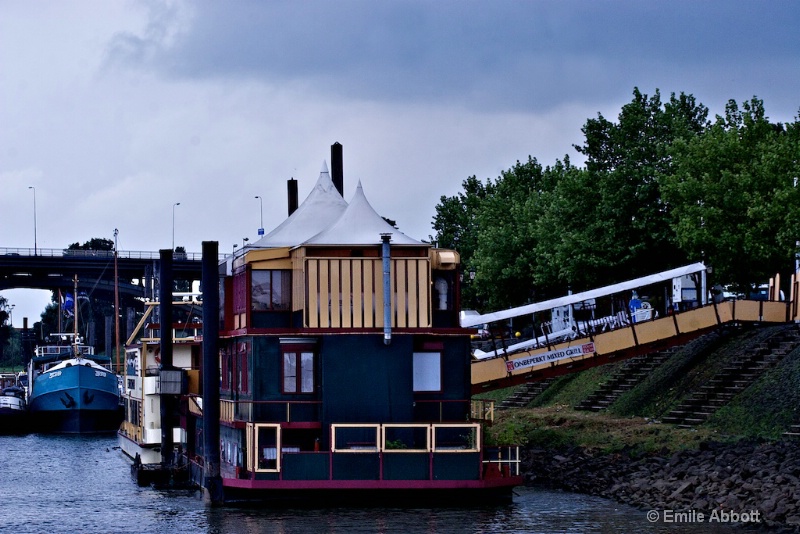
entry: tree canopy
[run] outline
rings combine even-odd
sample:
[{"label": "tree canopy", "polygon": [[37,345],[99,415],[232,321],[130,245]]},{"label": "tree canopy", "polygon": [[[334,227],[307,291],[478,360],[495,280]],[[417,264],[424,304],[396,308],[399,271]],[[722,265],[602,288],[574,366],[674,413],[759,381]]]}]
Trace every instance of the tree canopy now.
[{"label": "tree canopy", "polygon": [[582,130],[585,140],[574,148],[585,157],[585,166],[574,166],[567,156],[544,169],[533,156],[519,162],[493,180],[468,177],[457,196],[440,198],[433,224],[437,245],[459,250],[465,272],[474,273],[463,285],[462,306],[486,310],[506,308],[576,290],[584,290],[702,260],[714,268],[714,283],[744,286],[765,281],[777,271],[790,267],[800,233],[800,194],[797,182],[800,175],[800,123],[774,124],[768,121],[762,101],[754,98],[739,107],[733,100],[728,103],[725,116],[709,121],[707,108],[683,92],[663,102],[659,90],[651,97],[634,88],[632,101],[622,107],[615,123],[600,115],[587,120]]}]

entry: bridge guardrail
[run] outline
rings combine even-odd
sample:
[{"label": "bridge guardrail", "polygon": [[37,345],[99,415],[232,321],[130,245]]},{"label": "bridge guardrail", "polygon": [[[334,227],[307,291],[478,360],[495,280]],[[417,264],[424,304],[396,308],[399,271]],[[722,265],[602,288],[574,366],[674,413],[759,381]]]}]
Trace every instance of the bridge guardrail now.
[{"label": "bridge guardrail", "polygon": [[[105,250],[78,250],[43,248],[0,248],[0,256],[21,256],[66,257],[105,258],[113,258],[114,254],[113,251]],[[160,253],[151,251],[129,251],[119,250],[119,258],[128,259],[151,259],[156,260],[160,259]],[[174,253],[174,259],[181,260],[202,261],[202,253],[184,253]],[[218,254],[220,260],[229,256],[228,254]]]}]

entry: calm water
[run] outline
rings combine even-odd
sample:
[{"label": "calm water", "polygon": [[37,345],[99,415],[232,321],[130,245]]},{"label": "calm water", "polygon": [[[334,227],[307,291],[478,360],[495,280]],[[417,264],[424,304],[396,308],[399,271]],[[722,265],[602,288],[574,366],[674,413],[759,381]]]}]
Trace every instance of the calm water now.
[{"label": "calm water", "polygon": [[680,525],[650,524],[646,518],[646,512],[595,497],[519,487],[512,504],[480,508],[445,509],[393,508],[341,508],[320,510],[211,508],[204,504],[198,491],[161,491],[138,487],[129,477],[129,462],[116,447],[116,436],[97,437],[30,435],[25,436],[0,436],[0,532],[20,533],[185,533],[369,533],[546,533],[557,532],[592,533],[645,531],[654,532],[740,532],[744,530],[706,524]]}]

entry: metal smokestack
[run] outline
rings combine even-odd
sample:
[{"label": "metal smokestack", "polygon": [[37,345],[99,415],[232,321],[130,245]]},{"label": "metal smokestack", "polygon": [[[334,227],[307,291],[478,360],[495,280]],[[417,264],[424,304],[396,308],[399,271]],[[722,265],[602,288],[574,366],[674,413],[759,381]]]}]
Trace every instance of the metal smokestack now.
[{"label": "metal smokestack", "polygon": [[338,192],[343,198],[343,158],[342,145],[336,141],[331,147],[331,164],[332,168],[331,170],[332,174],[331,175],[332,181]]},{"label": "metal smokestack", "polygon": [[292,178],[287,181],[288,207],[288,216],[290,216],[297,210],[298,206],[298,187],[297,180]]},{"label": "metal smokestack", "polygon": [[392,333],[391,329],[392,321],[391,312],[392,314],[391,299],[391,254],[390,247],[391,233],[381,234],[382,246],[383,282],[384,316],[384,344],[388,346],[391,344]]}]

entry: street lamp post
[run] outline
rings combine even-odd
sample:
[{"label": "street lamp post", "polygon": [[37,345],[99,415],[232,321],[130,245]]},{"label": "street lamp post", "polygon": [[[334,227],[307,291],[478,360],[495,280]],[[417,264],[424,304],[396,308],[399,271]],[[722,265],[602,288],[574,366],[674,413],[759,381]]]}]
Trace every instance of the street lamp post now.
[{"label": "street lamp post", "polygon": [[258,235],[260,236],[264,235],[263,214],[263,199],[261,196],[257,195],[254,198],[259,199],[260,203],[260,226],[258,230]]},{"label": "street lamp post", "polygon": [[15,304],[11,304],[9,308],[9,323],[12,328],[13,328],[13,310],[15,306]]},{"label": "street lamp post", "polygon": [[249,240],[249,238],[245,237],[241,240],[243,241],[242,248],[246,247],[245,246],[245,242],[246,244]]},{"label": "street lamp post", "polygon": [[180,205],[180,202],[178,202],[173,204],[172,215],[172,249],[174,252],[175,248],[175,207]]},{"label": "street lamp post", "polygon": [[37,225],[36,202],[36,190],[34,186],[29,186],[28,189],[33,189],[33,195],[34,217],[34,256],[38,255],[37,252]]}]

